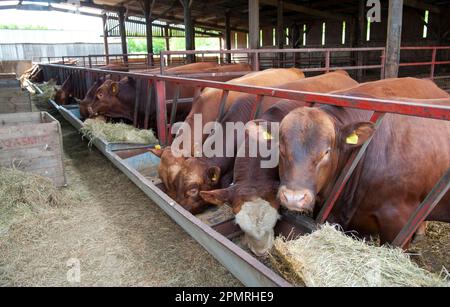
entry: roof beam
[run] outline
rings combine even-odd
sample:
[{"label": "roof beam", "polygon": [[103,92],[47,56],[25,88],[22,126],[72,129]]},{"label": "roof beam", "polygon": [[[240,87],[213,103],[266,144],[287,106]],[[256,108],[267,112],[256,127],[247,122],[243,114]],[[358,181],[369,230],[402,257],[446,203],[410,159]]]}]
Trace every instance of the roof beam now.
[{"label": "roof beam", "polygon": [[433,13],[439,14],[441,13],[441,9],[438,7],[434,5],[424,3],[423,1],[413,0],[404,0],[404,5],[410,7],[417,9],[424,10],[428,10]]},{"label": "roof beam", "polygon": [[[328,13],[328,12],[316,9],[314,9],[301,5],[285,2],[284,5],[284,9],[287,10],[304,13],[305,14],[328,19],[336,19],[341,20],[350,18],[350,16],[339,14],[332,13]],[[261,5],[262,4],[274,6],[276,7],[278,2],[277,0],[260,0]]]}]

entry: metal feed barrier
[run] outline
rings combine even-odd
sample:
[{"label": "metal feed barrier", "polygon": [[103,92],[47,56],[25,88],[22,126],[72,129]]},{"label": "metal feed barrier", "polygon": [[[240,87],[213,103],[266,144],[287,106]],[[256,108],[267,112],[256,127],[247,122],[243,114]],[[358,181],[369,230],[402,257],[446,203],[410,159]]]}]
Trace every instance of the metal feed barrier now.
[{"label": "metal feed barrier", "polygon": [[[156,104],[158,136],[161,145],[168,145],[170,141],[170,126],[173,122],[168,122],[166,110],[166,84],[169,83],[175,87],[188,86],[196,88],[198,94],[202,88],[210,87],[223,90],[222,101],[223,106],[229,91],[236,91],[256,95],[259,103],[265,95],[282,99],[300,100],[310,103],[318,103],[374,111],[371,120],[378,126],[386,113],[391,113],[450,121],[450,106],[417,102],[413,102],[353,97],[305,92],[264,87],[250,86],[203,80],[159,75],[148,75],[126,72],[115,72],[103,70],[74,67],[70,67],[62,65],[44,64],[42,68],[46,79],[57,76],[68,76],[71,72],[81,90],[76,93],[80,99],[96,76],[111,74],[115,80],[127,76],[143,81],[147,91],[156,90],[156,102],[150,98],[143,102],[137,99],[136,103],[146,103],[146,110],[150,109],[150,104]],[[421,224],[450,188],[450,167],[442,178],[422,203],[412,215],[393,243],[395,246],[404,247]],[[331,193],[317,218],[316,223],[322,223],[327,220],[336,202],[371,141],[370,138],[360,149],[355,151],[347,163],[337,181]],[[182,208],[157,188],[150,193],[145,192],[163,208],[168,207]],[[302,217],[291,218],[291,225],[299,227],[306,231],[310,231],[316,226],[306,218]],[[181,226],[185,218],[192,222],[196,218],[183,209],[183,217],[174,218]],[[216,250],[210,245],[205,246],[215,257],[222,252]],[[135,174],[136,178],[132,179],[136,184],[142,188],[142,179]],[[248,254],[244,257],[239,251],[233,260],[238,261],[241,256],[247,259]],[[226,265],[237,277],[240,273]],[[178,98],[176,94],[172,102],[176,106]],[[198,242],[202,241],[187,230]],[[135,120],[138,115],[135,109]],[[122,171],[124,166],[118,166]],[[282,217],[286,217],[289,222],[289,215]],[[225,259],[219,258],[222,263]],[[256,106],[254,113],[258,112]],[[207,237],[212,234],[207,232]],[[202,223],[197,220],[195,223]],[[179,89],[174,92],[179,93]]]}]

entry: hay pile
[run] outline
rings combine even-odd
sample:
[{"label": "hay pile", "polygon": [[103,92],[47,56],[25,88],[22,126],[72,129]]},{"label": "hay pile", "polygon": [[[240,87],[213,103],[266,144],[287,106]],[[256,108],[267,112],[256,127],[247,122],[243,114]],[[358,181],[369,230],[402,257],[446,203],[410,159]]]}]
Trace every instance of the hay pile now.
[{"label": "hay pile", "polygon": [[133,126],[122,123],[108,123],[93,119],[89,119],[84,122],[84,125],[81,130],[82,134],[87,137],[91,139],[91,141],[97,138],[105,140],[112,143],[124,143],[147,144],[154,144],[158,142],[152,130],[141,130],[133,127]]},{"label": "hay pile", "polygon": [[77,201],[76,197],[66,191],[57,189],[50,179],[13,169],[0,168],[0,236],[8,232],[9,228],[12,224],[17,223],[31,215],[47,210],[50,207],[58,207],[69,206]]},{"label": "hay pile", "polygon": [[343,234],[336,226],[324,225],[321,229],[309,235],[302,236],[295,240],[288,241],[283,238],[276,238],[271,257],[272,263],[286,278],[295,284],[316,287],[389,287],[407,286],[411,287],[450,286],[449,276],[445,278],[433,274],[419,267],[410,260],[409,256],[400,249],[372,246],[361,240]]},{"label": "hay pile", "polygon": [[52,79],[49,80],[49,81],[38,84],[37,83],[38,88],[42,91],[41,93],[37,93],[34,95],[35,99],[38,103],[43,103],[47,104],[47,103],[50,99],[54,99],[56,92],[56,91],[61,87],[56,85],[56,81]]}]

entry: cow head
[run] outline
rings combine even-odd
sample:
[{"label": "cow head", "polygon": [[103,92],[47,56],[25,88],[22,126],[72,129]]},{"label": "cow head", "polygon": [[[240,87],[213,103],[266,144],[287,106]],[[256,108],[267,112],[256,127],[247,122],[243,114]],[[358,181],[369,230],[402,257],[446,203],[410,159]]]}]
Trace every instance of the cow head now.
[{"label": "cow head", "polygon": [[181,168],[177,177],[173,193],[176,195],[175,200],[182,206],[191,212],[200,212],[208,205],[200,196],[200,192],[212,190],[218,188],[220,182],[221,170],[218,166],[211,166],[208,161],[200,158],[188,158],[181,163]]},{"label": "cow head", "polygon": [[336,175],[339,162],[352,149],[360,146],[371,137],[374,131],[374,125],[369,122],[360,122],[341,126],[327,113],[323,109],[303,107],[293,111],[282,120],[280,127],[280,160],[279,164],[280,184],[278,195],[281,205],[289,210],[301,212],[308,214],[313,214],[317,195],[323,193],[325,189],[329,187]]},{"label": "cow head", "polygon": [[276,195],[279,184],[277,167],[269,168],[261,168],[262,157],[252,157],[242,154],[242,150],[249,154],[248,141],[251,139],[260,143],[264,138],[270,146],[278,146],[277,142],[268,141],[267,138],[273,131],[259,125],[265,121],[251,121],[246,132],[246,140],[240,147],[238,151],[240,154],[235,161],[234,177],[235,183],[226,189],[200,192],[200,196],[207,202],[217,205],[229,204],[232,208],[236,218],[236,222],[245,233],[245,240],[250,249],[257,255],[261,256],[267,253],[272,247],[274,240],[274,228],[279,218],[278,210],[279,206]]},{"label": "cow head", "polygon": [[111,76],[109,75],[108,75],[104,77],[99,77],[91,86],[87,92],[84,98],[79,104],[80,108],[80,112],[81,118],[85,119],[89,118],[90,114],[89,113],[89,108],[93,102],[94,102],[96,93],[98,89],[105,81],[105,80],[109,80]]},{"label": "cow head", "polygon": [[134,79],[127,77],[125,77],[119,81],[107,80],[97,89],[93,103],[87,107],[89,115],[89,117],[95,117],[100,115],[113,118],[122,118],[133,121],[134,103],[136,92]]},{"label": "cow head", "polygon": [[266,186],[262,184],[259,186],[248,187],[244,184],[237,183],[225,189],[209,191],[203,191],[199,194],[206,202],[217,205],[222,205],[227,204],[231,206],[235,215],[236,222],[245,234],[245,242],[254,253],[259,256],[263,256],[271,249],[274,239],[274,228],[279,218],[278,210],[279,205],[276,199],[277,184]]},{"label": "cow head", "polygon": [[57,89],[55,94],[54,96],[54,100],[57,104],[61,105],[65,105],[73,103],[75,100],[72,93],[73,91],[73,82],[72,80],[73,78],[71,73],[63,83],[60,89]]}]

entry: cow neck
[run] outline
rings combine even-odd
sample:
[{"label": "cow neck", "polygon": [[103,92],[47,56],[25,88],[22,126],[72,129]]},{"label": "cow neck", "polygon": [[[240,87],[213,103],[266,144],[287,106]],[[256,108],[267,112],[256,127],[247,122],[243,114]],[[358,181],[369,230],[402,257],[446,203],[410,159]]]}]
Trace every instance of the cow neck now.
[{"label": "cow neck", "polygon": [[[344,229],[347,227],[357,210],[357,207],[354,207],[354,197],[358,187],[364,163],[364,155],[351,176],[335,205],[329,218],[330,222],[340,224]],[[344,126],[355,122],[364,121],[369,121],[372,112],[363,110],[339,107],[327,105],[319,107],[330,116],[334,124],[336,131],[336,136],[338,136],[338,131]],[[338,159],[335,163],[333,174],[334,175],[319,195],[319,199],[318,208],[322,208],[325,202],[329,197],[334,186],[343,169],[350,157],[353,150],[358,150],[358,148],[355,149],[345,150],[340,146],[336,146]]]}]

